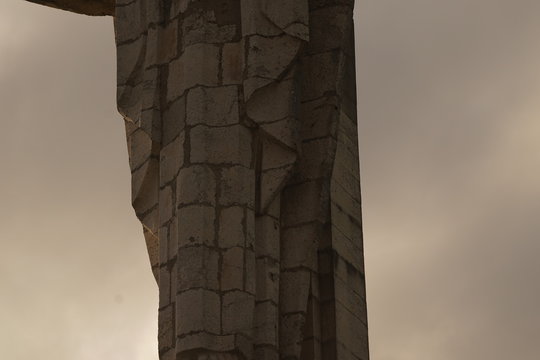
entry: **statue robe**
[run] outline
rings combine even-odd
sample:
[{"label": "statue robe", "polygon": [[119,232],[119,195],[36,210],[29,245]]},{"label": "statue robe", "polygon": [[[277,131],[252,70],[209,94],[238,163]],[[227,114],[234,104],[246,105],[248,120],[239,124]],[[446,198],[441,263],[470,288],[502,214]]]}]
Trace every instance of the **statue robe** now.
[{"label": "statue robe", "polygon": [[344,166],[350,158],[357,159],[354,87],[354,51],[352,39],[352,1],[264,0],[184,1],[117,0],[115,26],[118,49],[118,107],[125,119],[132,173],[133,205],[143,225],[153,270],[159,285],[159,351],[161,359],[368,359],[361,240],[358,171]]},{"label": "statue robe", "polygon": [[29,1],[91,15],[114,15],[118,65],[118,107],[125,120],[132,175],[133,208],[142,223],[153,270],[159,286],[159,352],[161,360],[235,360],[301,360],[368,359],[367,324],[360,205],[352,13],[354,0],[115,0],[47,0]]}]

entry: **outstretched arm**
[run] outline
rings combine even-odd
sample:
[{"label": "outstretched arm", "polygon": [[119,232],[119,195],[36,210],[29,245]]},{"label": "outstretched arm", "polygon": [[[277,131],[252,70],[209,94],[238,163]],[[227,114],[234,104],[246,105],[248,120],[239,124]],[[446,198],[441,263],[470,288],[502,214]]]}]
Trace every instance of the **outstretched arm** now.
[{"label": "outstretched arm", "polygon": [[27,1],[60,9],[82,14],[95,16],[114,15],[115,4],[115,0],[27,0]]}]

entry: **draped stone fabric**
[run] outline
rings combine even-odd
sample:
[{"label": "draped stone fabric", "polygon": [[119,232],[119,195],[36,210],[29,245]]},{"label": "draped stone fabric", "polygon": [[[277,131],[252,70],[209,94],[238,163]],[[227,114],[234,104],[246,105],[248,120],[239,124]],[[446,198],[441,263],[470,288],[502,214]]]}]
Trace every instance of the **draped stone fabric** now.
[{"label": "draped stone fabric", "polygon": [[[335,360],[368,360],[367,322],[360,205],[353,33],[353,0],[116,0],[114,20],[117,55],[118,108],[125,120],[132,181],[132,198],[135,211],[142,224],[154,274],[159,286],[159,355],[161,360]],[[70,10],[82,8],[81,0],[31,0]],[[104,4],[105,0],[93,0],[84,4]]]}]

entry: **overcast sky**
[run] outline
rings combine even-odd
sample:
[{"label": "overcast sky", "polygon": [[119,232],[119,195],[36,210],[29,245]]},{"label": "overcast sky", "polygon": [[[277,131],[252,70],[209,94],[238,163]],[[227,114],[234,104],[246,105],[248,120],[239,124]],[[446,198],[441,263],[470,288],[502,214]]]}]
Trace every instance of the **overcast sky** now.
[{"label": "overcast sky", "polygon": [[[540,43],[540,1],[534,0],[358,0],[356,21],[359,125],[371,354],[372,360],[537,360],[540,349],[540,260]],[[0,358],[14,360],[157,360],[157,288],[150,272],[142,232],[130,206],[130,181],[123,125],[115,105],[115,54],[111,19],[85,17],[34,5],[20,0],[0,0]]]}]

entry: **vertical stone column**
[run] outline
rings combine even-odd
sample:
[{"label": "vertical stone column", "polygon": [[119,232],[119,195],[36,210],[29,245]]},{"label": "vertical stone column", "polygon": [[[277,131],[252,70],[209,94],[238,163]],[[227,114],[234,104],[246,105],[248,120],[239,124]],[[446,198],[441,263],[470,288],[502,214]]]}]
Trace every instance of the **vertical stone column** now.
[{"label": "vertical stone column", "polygon": [[119,63],[119,108],[126,120],[133,180],[133,204],[143,225],[153,268],[160,288],[159,330],[160,359],[303,360],[368,359],[361,235],[359,179],[357,159],[352,1],[334,0],[287,1],[229,0],[218,2],[207,0],[118,0],[115,20]]},{"label": "vertical stone column", "polygon": [[353,0],[116,0],[115,7],[112,0],[29,0],[54,7],[92,15],[114,13],[118,66],[118,109],[124,117],[132,178],[132,201],[137,216],[142,223],[153,272],[159,286],[159,356],[164,360],[369,360],[360,199],[354,58]]},{"label": "vertical stone column", "polygon": [[[242,74],[241,38],[239,31],[240,11],[239,2],[227,2],[216,5],[209,1],[201,2],[175,1],[165,12],[165,23],[176,34],[179,53],[171,60],[166,68],[167,107],[164,113],[163,129],[179,128],[179,136],[170,144],[164,144],[160,161],[163,198],[169,198],[174,209],[162,218],[169,223],[167,240],[169,244],[168,257],[177,258],[163,270],[165,281],[160,281],[160,291],[172,288],[169,309],[164,314],[162,323],[166,329],[174,322],[174,339],[160,340],[160,352],[163,358],[185,359],[210,357],[214,359],[253,359],[252,337],[255,300],[255,255],[254,251],[255,213],[255,160],[253,156],[253,130],[243,117]],[[169,178],[168,174],[171,168],[179,169]]]}]

